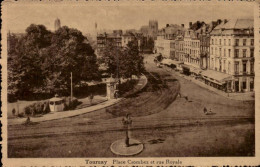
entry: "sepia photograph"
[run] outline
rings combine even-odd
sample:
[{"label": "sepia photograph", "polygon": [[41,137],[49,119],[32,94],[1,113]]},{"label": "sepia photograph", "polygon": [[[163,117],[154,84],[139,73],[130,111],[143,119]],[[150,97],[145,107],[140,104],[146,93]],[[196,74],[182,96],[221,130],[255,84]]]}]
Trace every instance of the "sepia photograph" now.
[{"label": "sepia photograph", "polygon": [[[156,5],[152,3],[137,3],[133,5],[108,2],[78,4],[76,3],[26,3],[7,1],[4,6],[4,30],[2,43],[6,43],[7,55],[1,54],[1,58],[6,61],[6,94],[1,93],[6,99],[6,108],[2,108],[3,115],[6,115],[7,158],[101,158],[99,161],[85,160],[87,165],[106,165],[102,158],[189,157],[256,157],[255,96],[255,57],[260,52],[255,50],[255,32],[254,11],[256,3],[252,2],[230,3],[163,3]],[[148,165],[144,159],[137,161],[127,161],[128,165]],[[114,165],[121,165],[123,159],[114,160]],[[179,163],[170,159],[165,163],[171,165]]]}]

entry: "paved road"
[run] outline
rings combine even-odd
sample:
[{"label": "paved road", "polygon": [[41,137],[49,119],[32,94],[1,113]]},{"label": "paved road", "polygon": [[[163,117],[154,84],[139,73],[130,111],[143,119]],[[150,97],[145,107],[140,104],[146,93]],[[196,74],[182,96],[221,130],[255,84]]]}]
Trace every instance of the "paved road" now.
[{"label": "paved road", "polygon": [[[114,156],[109,149],[110,144],[116,140],[123,138],[125,133],[121,122],[122,116],[129,112],[132,113],[133,118],[132,133],[132,137],[142,141],[145,145],[145,150],[137,156],[209,156],[244,155],[253,155],[254,139],[254,104],[251,102],[243,102],[226,99],[180,77],[172,71],[166,71],[166,69],[156,67],[151,56],[146,56],[145,58],[147,73],[150,82],[145,90],[134,96],[128,98],[126,102],[107,109],[101,110],[75,117],[52,121],[44,122],[30,126],[9,126],[8,156],[13,157],[112,157]],[[174,95],[180,90],[182,95],[188,96],[189,102],[183,98],[177,98],[173,103]],[[215,115],[206,116],[203,113],[203,107],[211,108]]]}]

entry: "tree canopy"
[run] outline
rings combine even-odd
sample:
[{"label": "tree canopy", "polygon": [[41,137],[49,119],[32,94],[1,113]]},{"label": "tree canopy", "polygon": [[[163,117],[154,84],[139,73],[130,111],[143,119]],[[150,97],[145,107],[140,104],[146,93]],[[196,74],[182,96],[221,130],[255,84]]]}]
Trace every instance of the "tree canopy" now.
[{"label": "tree canopy", "polygon": [[77,84],[83,81],[95,80],[99,79],[98,68],[94,51],[88,43],[86,37],[83,36],[81,32],[76,29],[69,28],[65,26],[54,32],[47,30],[45,26],[31,24],[26,30],[26,34],[18,39],[14,47],[12,44],[11,52],[8,56],[8,89],[9,93],[15,94],[19,97],[22,97],[29,93],[38,92],[51,92],[59,90],[66,90],[70,85],[70,73],[73,72],[73,83]]},{"label": "tree canopy", "polygon": [[118,47],[113,45],[113,43],[107,43],[105,47],[102,51],[102,53],[100,59],[100,63],[104,63],[107,68],[107,72],[116,76],[124,78],[129,78],[133,75],[140,76],[143,71],[144,71],[143,56],[139,53],[138,42],[139,41],[135,40],[128,43],[127,47]]}]

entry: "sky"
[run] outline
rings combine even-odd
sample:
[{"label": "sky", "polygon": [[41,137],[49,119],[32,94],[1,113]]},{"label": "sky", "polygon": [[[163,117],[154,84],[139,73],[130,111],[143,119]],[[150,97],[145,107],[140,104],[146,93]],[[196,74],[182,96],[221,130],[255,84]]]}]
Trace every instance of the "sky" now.
[{"label": "sky", "polygon": [[186,28],[189,22],[202,21],[208,22],[219,19],[246,18],[253,18],[253,3],[247,3],[206,3],[198,5],[194,4],[160,3],[161,5],[141,5],[141,3],[137,3],[134,5],[110,5],[104,6],[106,5],[99,6],[85,4],[76,6],[72,4],[68,5],[62,4],[58,5],[36,4],[13,4],[7,6],[7,29],[14,33],[21,32],[25,32],[25,29],[31,24],[43,24],[50,30],[54,31],[54,22],[56,18],[59,18],[61,22],[61,26],[65,25],[72,28],[76,28],[84,33],[91,33],[95,32],[95,21],[97,24],[98,30],[127,29],[140,29],[141,26],[148,25],[149,20],[153,19],[158,20],[159,28],[165,27],[166,24],[185,24]]}]

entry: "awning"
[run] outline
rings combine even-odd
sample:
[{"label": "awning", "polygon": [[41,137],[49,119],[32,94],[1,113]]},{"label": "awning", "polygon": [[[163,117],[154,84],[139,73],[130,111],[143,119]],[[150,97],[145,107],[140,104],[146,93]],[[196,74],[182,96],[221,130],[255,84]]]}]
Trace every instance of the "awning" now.
[{"label": "awning", "polygon": [[190,68],[190,72],[197,74],[197,75],[201,73],[202,71],[199,69],[192,67]]},{"label": "awning", "polygon": [[202,71],[201,74],[203,77],[203,78],[216,83],[220,84],[224,84],[226,82],[224,81],[228,81],[232,80],[232,75],[226,74],[227,73],[222,73],[217,71],[211,70],[205,70],[207,71]]},{"label": "awning", "polygon": [[184,64],[180,65],[184,68],[185,68],[190,70],[191,66]]}]

